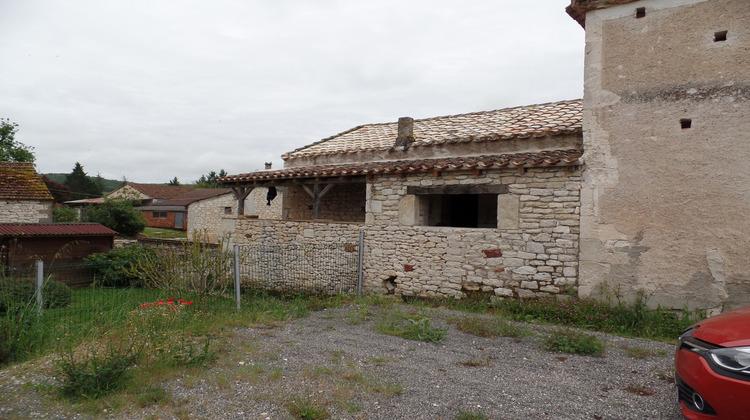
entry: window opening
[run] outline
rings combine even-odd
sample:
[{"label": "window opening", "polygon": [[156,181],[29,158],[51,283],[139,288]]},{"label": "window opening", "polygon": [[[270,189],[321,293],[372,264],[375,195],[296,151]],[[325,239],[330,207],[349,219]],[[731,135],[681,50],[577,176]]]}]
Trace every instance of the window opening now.
[{"label": "window opening", "polygon": [[727,35],[728,31],[724,31],[715,32],[714,35],[714,42],[719,42],[726,41],[727,39]]},{"label": "window opening", "polygon": [[152,217],[158,219],[166,219],[167,217],[167,212],[153,211],[152,213]]},{"label": "window opening", "polygon": [[642,18],[646,16],[646,8],[644,7],[638,7],[640,8],[636,8],[636,13],[635,17],[638,18]]},{"label": "window opening", "polygon": [[692,120],[690,119],[682,119],[681,118],[680,123],[682,129],[687,129],[691,128],[692,122]]},{"label": "window opening", "polygon": [[420,196],[425,210],[423,214],[423,225],[432,226],[465,227],[470,228],[497,228],[497,194],[429,194]]}]

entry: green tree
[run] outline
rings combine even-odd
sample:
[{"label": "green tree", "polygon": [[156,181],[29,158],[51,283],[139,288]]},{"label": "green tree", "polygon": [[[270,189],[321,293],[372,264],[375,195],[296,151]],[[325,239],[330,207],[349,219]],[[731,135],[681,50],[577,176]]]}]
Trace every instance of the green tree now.
[{"label": "green tree", "polygon": [[76,163],[71,173],[66,176],[65,184],[69,186],[72,191],[72,199],[74,200],[99,197],[102,195],[102,190],[100,184],[86,174],[82,166],[78,161]]},{"label": "green tree", "polygon": [[221,169],[218,174],[214,171],[210,171],[207,175],[202,175],[195,183],[195,187],[200,188],[219,188],[220,185],[216,179],[227,176],[227,172],[223,169]]},{"label": "green tree", "polygon": [[63,223],[74,222],[78,221],[78,214],[75,209],[70,207],[65,206],[61,207],[53,207],[53,223]]},{"label": "green tree", "polygon": [[33,147],[27,146],[15,140],[15,136],[18,130],[18,124],[12,122],[8,119],[4,119],[0,118],[0,161],[13,162],[28,162],[33,163],[35,160],[35,156],[32,151]]},{"label": "green tree", "polygon": [[179,181],[177,177],[174,177],[173,179],[169,181],[168,185],[171,186],[180,186],[182,185]]},{"label": "green tree", "polygon": [[134,236],[143,231],[147,224],[143,218],[140,211],[134,208],[134,202],[125,200],[105,200],[104,203],[95,207],[91,206],[87,213],[87,219],[91,222],[99,223],[125,236]]}]

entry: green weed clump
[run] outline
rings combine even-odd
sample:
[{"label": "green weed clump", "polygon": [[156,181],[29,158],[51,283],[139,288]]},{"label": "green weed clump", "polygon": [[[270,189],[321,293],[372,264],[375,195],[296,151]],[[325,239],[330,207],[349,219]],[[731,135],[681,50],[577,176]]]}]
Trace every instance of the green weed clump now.
[{"label": "green weed clump", "polygon": [[528,336],[534,333],[530,329],[513,323],[505,319],[498,317],[487,318],[475,316],[460,319],[456,323],[457,329],[463,332],[483,337],[511,337],[520,338]]},{"label": "green weed clump", "polygon": [[495,308],[515,319],[526,321],[538,321],[546,323],[577,327],[623,335],[655,339],[673,339],[681,334],[681,332],[703,316],[699,313],[692,313],[685,311],[677,312],[663,308],[652,309],[647,307],[645,298],[641,296],[632,305],[621,302],[613,306],[609,303],[590,299],[573,298],[562,300],[552,297],[516,299],[506,299],[495,303]]},{"label": "green weed clump", "polygon": [[76,354],[75,350],[70,351],[62,356],[57,363],[61,376],[61,382],[58,388],[59,395],[72,400],[89,399],[95,399],[119,390],[126,384],[131,375],[128,370],[135,364],[139,352],[134,344],[126,345],[118,345],[113,342],[105,344],[106,350],[102,351],[97,343],[89,346],[84,355]]},{"label": "green weed clump", "polygon": [[329,418],[330,415],[326,407],[313,401],[308,398],[294,398],[287,405],[287,409],[291,415],[299,419],[310,420],[321,420]]},{"label": "green weed clump", "polygon": [[487,420],[490,418],[479,410],[465,410],[461,409],[453,418],[453,420]]},{"label": "green weed clump", "polygon": [[411,316],[413,317],[401,318],[392,317],[384,321],[378,323],[375,327],[376,331],[385,334],[397,336],[407,339],[429,342],[440,342],[444,337],[448,328],[440,328],[432,325],[430,319],[420,316]]},{"label": "green weed clump", "polygon": [[604,351],[604,345],[603,341],[594,335],[568,329],[564,330],[556,331],[544,340],[542,347],[546,350],[554,352],[561,352],[574,354],[598,356],[602,355]]}]

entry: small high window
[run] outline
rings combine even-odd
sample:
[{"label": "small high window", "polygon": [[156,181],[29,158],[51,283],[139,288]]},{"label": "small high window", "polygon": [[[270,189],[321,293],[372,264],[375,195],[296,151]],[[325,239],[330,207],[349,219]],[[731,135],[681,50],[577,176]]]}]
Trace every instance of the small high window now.
[{"label": "small high window", "polygon": [[232,214],[232,207],[224,207],[224,214]]},{"label": "small high window", "polygon": [[635,17],[638,18],[642,18],[646,16],[646,8],[644,7],[638,7],[640,8],[636,8],[636,12]]},{"label": "small high window", "polygon": [[714,42],[719,42],[726,41],[727,39],[727,35],[728,31],[724,31],[715,32],[714,35]]},{"label": "small high window", "polygon": [[163,211],[153,211],[152,213],[152,217],[156,219],[166,219],[167,217],[167,212]]},{"label": "small high window", "polygon": [[681,119],[680,122],[681,128],[684,129],[690,129],[692,124],[692,120],[690,119]]}]

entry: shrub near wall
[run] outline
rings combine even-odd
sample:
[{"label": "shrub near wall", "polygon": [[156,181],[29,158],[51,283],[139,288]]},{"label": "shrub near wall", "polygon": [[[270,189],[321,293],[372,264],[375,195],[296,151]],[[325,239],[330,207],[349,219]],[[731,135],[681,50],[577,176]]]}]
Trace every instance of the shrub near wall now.
[{"label": "shrub near wall", "polygon": [[155,256],[155,249],[149,246],[133,245],[113,249],[107,253],[93,254],[86,258],[84,262],[86,266],[94,271],[95,279],[95,283],[100,286],[113,287],[144,287],[143,278],[138,269],[139,261],[145,261]]}]

